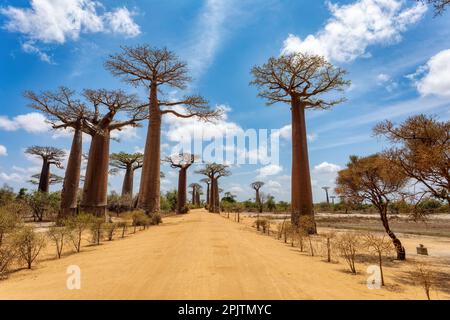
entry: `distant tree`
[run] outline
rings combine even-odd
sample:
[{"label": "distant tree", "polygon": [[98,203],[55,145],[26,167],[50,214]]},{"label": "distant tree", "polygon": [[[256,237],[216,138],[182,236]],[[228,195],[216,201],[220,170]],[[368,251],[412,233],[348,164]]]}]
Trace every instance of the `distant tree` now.
[{"label": "distant tree", "polygon": [[54,92],[48,91],[38,94],[32,91],[26,91],[24,95],[30,100],[30,107],[40,111],[44,113],[54,129],[73,129],[73,136],[71,148],[68,159],[61,196],[61,209],[59,215],[59,219],[63,219],[70,215],[75,214],[77,207],[77,195],[79,187],[80,177],[80,172],[82,161],[82,134],[87,125],[86,120],[90,113],[85,104],[75,97],[75,92],[65,87],[61,87]]},{"label": "distant tree", "polygon": [[177,194],[177,203],[176,212],[179,214],[186,213],[188,210],[186,204],[187,198],[186,194],[187,190],[187,172],[190,166],[194,163],[196,158],[194,155],[187,153],[182,153],[177,155],[173,155],[165,158],[165,161],[169,163],[171,167],[175,169],[179,169],[178,185]]},{"label": "distant tree", "polygon": [[189,188],[192,188],[192,199],[191,203],[195,206],[199,206],[200,205],[199,200],[199,193],[201,189],[201,185],[197,183],[193,183],[189,185]]},{"label": "distant tree", "polygon": [[326,195],[326,201],[329,206],[330,203],[329,198],[329,194],[328,192],[330,188],[331,187],[325,186],[321,188],[325,191]]},{"label": "distant tree", "polygon": [[425,188],[424,196],[428,194],[445,201],[450,205],[450,121],[439,121],[430,116],[422,115],[417,115],[409,118],[399,126],[395,126],[391,121],[386,121],[377,125],[374,129],[375,134],[383,136],[396,145],[396,146],[385,151],[384,155],[400,169],[407,176]]},{"label": "distant tree", "polygon": [[16,196],[12,187],[11,187],[6,184],[5,183],[1,189],[0,187],[0,207],[4,206],[9,203],[13,201],[15,201],[14,200]]},{"label": "distant tree", "polygon": [[113,172],[114,174],[118,170],[125,170],[125,174],[122,187],[122,197],[129,197],[131,200],[133,196],[133,191],[134,175],[135,171],[142,168],[144,155],[141,153],[137,153],[131,154],[123,152],[111,154],[110,159],[110,166],[114,167]]},{"label": "distant tree", "polygon": [[204,178],[199,181],[205,183],[207,187],[206,196],[205,202],[208,207],[209,205],[210,192],[210,188],[211,180],[208,178]]},{"label": "distant tree", "polygon": [[224,196],[221,201],[223,202],[232,203],[230,204],[236,203],[236,196],[234,195],[230,192],[226,192],[224,195]]},{"label": "distant tree", "polygon": [[[63,177],[53,174],[50,173],[49,178],[49,186],[57,184],[63,183],[64,179]],[[30,183],[36,185],[38,185],[40,180],[40,174],[36,174],[31,177],[32,179],[28,181]]]},{"label": "distant tree", "polygon": [[275,197],[269,194],[267,197],[266,204],[267,209],[271,212],[275,211],[276,207]]},{"label": "distant tree", "polygon": [[62,169],[63,167],[61,162],[66,154],[63,150],[52,147],[48,147],[34,146],[26,149],[25,153],[32,155],[40,157],[43,161],[42,168],[41,172],[39,176],[38,191],[43,192],[49,192],[50,178],[50,166],[54,165]]},{"label": "distant tree", "polygon": [[164,87],[172,89],[185,89],[187,84],[190,80],[186,63],[180,61],[176,55],[165,48],[161,49],[151,47],[147,45],[140,45],[133,47],[122,47],[122,53],[111,55],[106,64],[106,68],[114,75],[135,86],[142,85],[149,91],[148,111],[149,123],[144,155],[144,161],[141,178],[139,202],[138,206],[148,213],[158,212],[160,208],[160,153],[162,116],[170,115],[180,118],[191,118],[195,117],[202,120],[216,119],[222,114],[221,110],[211,110],[206,100],[200,96],[187,96],[179,100],[161,100],[159,96],[163,91]]},{"label": "distant tree", "polygon": [[[260,89],[259,96],[267,99],[267,104],[284,103],[291,105],[292,127],[292,164],[291,197],[292,223],[298,226],[300,216],[305,215],[314,217],[312,191],[308,155],[305,110],[310,109],[328,109],[344,101],[344,98],[332,98],[330,93],[334,91],[341,91],[350,84],[344,77],[346,72],[340,68],[336,68],[320,56],[298,53],[290,55],[283,55],[277,58],[270,58],[264,65],[253,67],[252,72],[254,79],[251,83]],[[316,233],[315,227],[309,232]]]},{"label": "distant tree", "polygon": [[209,178],[211,182],[211,186],[209,204],[209,211],[215,213],[220,213],[219,194],[218,180],[222,177],[231,175],[231,173],[228,169],[228,166],[222,164],[212,163],[206,165],[203,169],[196,171],[196,173],[205,175]]},{"label": "distant tree", "polygon": [[388,211],[389,205],[399,194],[406,185],[408,178],[401,171],[393,168],[389,160],[381,155],[374,155],[362,158],[355,156],[350,157],[350,161],[344,170],[339,171],[336,183],[336,192],[340,195],[358,202],[369,201],[378,211],[385,231],[392,240],[397,252],[397,259],[402,260],[406,260],[406,255],[405,250],[400,241],[392,231],[389,226]]},{"label": "distant tree", "polygon": [[255,190],[256,195],[255,196],[255,201],[260,213],[262,213],[263,209],[263,207],[260,196],[260,189],[264,186],[264,182],[258,181],[251,183],[251,187]]},{"label": "distant tree", "polygon": [[38,221],[39,222],[43,221],[44,215],[57,214],[60,203],[60,194],[56,192],[52,193],[43,192],[39,191],[36,191],[26,197],[26,202],[31,209],[33,216],[34,221]]}]

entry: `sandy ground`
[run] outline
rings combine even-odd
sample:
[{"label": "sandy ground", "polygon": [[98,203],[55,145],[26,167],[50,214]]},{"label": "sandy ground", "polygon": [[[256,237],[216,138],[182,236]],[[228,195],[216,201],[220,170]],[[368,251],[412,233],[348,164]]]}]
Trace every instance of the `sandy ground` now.
[{"label": "sandy ground", "polygon": [[[68,255],[59,260],[42,260],[32,271],[24,270],[11,274],[9,279],[0,282],[0,299],[424,299],[423,290],[410,281],[402,263],[393,263],[385,270],[388,287],[373,291],[366,287],[366,265],[357,266],[362,273],[355,276],[348,274],[343,263],[325,263],[321,257],[311,257],[273,238],[258,233],[247,225],[237,223],[220,216],[207,213],[203,210],[193,210],[190,214],[166,218],[161,226],[154,227],[121,240],[105,243],[98,247],[85,248],[83,253]],[[81,290],[68,290],[66,286],[67,277],[66,270],[69,265],[78,265],[81,270]],[[432,293],[433,299],[450,299],[450,292],[437,291]]]}]

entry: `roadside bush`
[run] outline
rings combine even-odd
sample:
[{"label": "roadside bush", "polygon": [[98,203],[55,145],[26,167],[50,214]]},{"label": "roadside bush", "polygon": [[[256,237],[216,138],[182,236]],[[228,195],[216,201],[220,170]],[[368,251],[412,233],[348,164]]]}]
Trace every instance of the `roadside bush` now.
[{"label": "roadside bush", "polygon": [[117,227],[118,227],[116,223],[105,223],[104,230],[105,230],[108,241],[112,241],[114,237],[115,231],[116,233]]},{"label": "roadside bush", "polygon": [[132,225],[134,229],[133,228],[133,233],[135,233],[138,226],[141,226],[146,217],[147,217],[143,211],[133,211],[131,214]]},{"label": "roadside bush", "polygon": [[383,271],[382,260],[383,255],[390,254],[395,251],[395,247],[392,243],[392,241],[384,236],[378,236],[371,233],[364,234],[363,242],[363,246],[369,250],[377,255],[379,264],[381,279],[381,285],[384,286],[385,284]]},{"label": "roadside bush", "polygon": [[6,234],[12,232],[17,225],[19,224],[20,220],[16,214],[4,208],[0,208],[0,247],[2,246],[3,240]]},{"label": "roadside bush", "polygon": [[327,262],[331,262],[332,260],[332,251],[333,245],[332,240],[336,237],[336,233],[334,232],[326,232],[328,233],[324,233],[323,236],[325,240],[325,246],[324,244],[326,254]]},{"label": "roadside bush", "polygon": [[36,259],[41,251],[46,245],[46,241],[45,237],[41,234],[35,232],[32,227],[25,226],[20,228],[14,233],[13,240],[13,245],[17,253],[20,262],[24,262],[27,266],[28,269],[31,269],[33,263]]},{"label": "roadside bush", "polygon": [[255,224],[258,231],[259,231],[261,228],[263,233],[266,233],[266,231],[268,227],[269,222],[268,219],[264,218],[258,218],[257,220],[256,218]]},{"label": "roadside bush", "polygon": [[16,251],[14,247],[8,243],[9,244],[3,244],[0,248],[0,279],[8,277],[7,276],[9,271],[9,267],[10,265],[16,257]]},{"label": "roadside bush", "polygon": [[162,218],[160,214],[158,213],[153,213],[150,217],[151,221],[151,225],[160,225],[158,224],[162,223]]},{"label": "roadside bush", "polygon": [[311,233],[310,231],[315,229],[315,223],[313,218],[309,216],[301,216],[299,220],[299,229],[297,232],[302,234],[308,239],[310,255],[313,256],[315,255],[314,246],[312,242],[312,238]]},{"label": "roadside bush", "polygon": [[345,260],[352,274],[356,274],[357,273],[355,265],[355,259],[357,253],[361,247],[361,236],[357,233],[351,232],[347,232],[349,233],[344,233],[340,235],[337,239],[336,243],[341,257]]},{"label": "roadside bush", "polygon": [[52,193],[48,193],[38,191],[26,196],[26,201],[32,211],[34,220],[39,222],[43,221],[45,216],[48,217],[52,217],[57,214],[60,204],[60,194],[56,192]]},{"label": "roadside bush", "polygon": [[47,234],[51,241],[55,242],[56,251],[56,255],[58,259],[62,257],[61,256],[63,251],[64,244],[66,237],[70,234],[69,229],[65,227],[61,227],[53,226],[54,227],[50,227],[49,232],[48,230]]},{"label": "roadside bush", "polygon": [[124,238],[125,237],[125,233],[127,229],[128,226],[126,222],[124,221],[120,222],[117,223],[117,228],[121,230],[121,238]]},{"label": "roadside bush", "polygon": [[94,245],[99,245],[102,239],[103,235],[103,227],[105,223],[105,219],[100,217],[92,217],[89,225],[89,229],[91,234],[91,243],[96,244]]},{"label": "roadside bush", "polygon": [[86,214],[81,214],[74,217],[72,217],[65,221],[65,224],[69,231],[69,237],[77,253],[81,251],[81,244],[83,232],[88,229],[91,223],[93,216]]}]

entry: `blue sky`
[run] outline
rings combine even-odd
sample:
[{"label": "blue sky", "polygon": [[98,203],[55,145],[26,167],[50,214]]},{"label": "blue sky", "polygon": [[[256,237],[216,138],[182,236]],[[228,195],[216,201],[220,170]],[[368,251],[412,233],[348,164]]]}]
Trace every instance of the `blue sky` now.
[{"label": "blue sky", "polygon": [[[39,162],[24,155],[24,148],[33,145],[53,145],[66,149],[70,148],[71,137],[49,131],[42,117],[32,113],[22,95],[24,90],[50,90],[62,85],[78,90],[85,88],[122,88],[130,92],[136,92],[144,99],[145,91],[128,87],[103,69],[103,64],[108,55],[118,51],[119,46],[145,43],[159,47],[166,46],[188,62],[195,80],[187,91],[204,95],[213,106],[226,106],[226,118],[215,125],[167,120],[163,134],[163,153],[176,143],[178,133],[183,134],[195,127],[211,130],[282,129],[279,166],[245,165],[232,168],[233,176],[222,179],[222,188],[231,191],[243,200],[253,196],[249,185],[256,177],[266,182],[265,192],[275,195],[278,200],[289,200],[290,150],[289,128],[290,114],[288,105],[265,106],[265,101],[257,97],[257,89],[249,86],[251,67],[283,52],[305,51],[324,55],[333,63],[348,70],[352,85],[345,93],[348,101],[328,111],[308,111],[308,124],[310,159],[315,201],[324,201],[324,195],[320,187],[326,185],[332,186],[337,170],[344,166],[350,154],[365,155],[381,151],[386,145],[371,134],[372,127],[381,120],[388,119],[398,122],[413,114],[424,113],[448,119],[450,115],[450,12],[434,18],[432,10],[409,0],[349,0],[345,1],[299,0],[208,0],[176,1],[68,0],[62,5],[55,0],[15,1],[0,0],[0,178],[0,184],[6,183],[17,189],[21,186],[34,188],[26,182],[31,175],[39,172]],[[123,132],[119,142],[112,142],[112,151],[134,151],[142,149],[145,141],[145,128]],[[176,172],[164,166],[166,177],[162,182],[163,191],[176,187]],[[120,190],[122,176],[110,178],[111,190]],[[202,178],[191,173],[190,183]]]}]

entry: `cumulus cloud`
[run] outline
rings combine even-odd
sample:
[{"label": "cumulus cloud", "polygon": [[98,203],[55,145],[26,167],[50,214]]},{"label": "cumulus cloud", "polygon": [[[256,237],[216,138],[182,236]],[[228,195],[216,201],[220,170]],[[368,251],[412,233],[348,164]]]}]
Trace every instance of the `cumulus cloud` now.
[{"label": "cumulus cloud", "polygon": [[0,181],[9,182],[19,182],[24,180],[24,177],[16,173],[14,173],[8,174],[4,172],[0,172]]},{"label": "cumulus cloud", "polygon": [[[227,106],[221,105],[216,107],[224,111],[222,118],[213,122],[207,122],[201,121],[196,118],[181,119],[171,114],[165,117],[165,123],[170,128],[166,131],[166,135],[170,142],[190,142],[195,136],[206,140],[210,140],[217,136],[224,136],[227,134],[234,135],[245,132],[239,125],[234,122],[228,121],[228,112],[232,110]],[[178,108],[177,111],[184,113],[183,108]]]},{"label": "cumulus cloud", "polygon": [[314,167],[314,172],[317,173],[333,173],[337,172],[342,169],[341,168],[340,166],[335,164],[326,162],[322,162]]},{"label": "cumulus cloud", "polygon": [[424,96],[429,95],[446,96],[450,96],[450,49],[442,51],[435,55],[427,62],[425,66],[419,67],[415,74],[408,76],[416,81],[416,87],[420,94]]},{"label": "cumulus cloud", "polygon": [[129,126],[128,127],[124,127],[124,128],[120,130],[116,130],[111,132],[111,138],[119,140],[119,141],[124,140],[131,140],[139,138],[138,134],[137,133],[137,128]]},{"label": "cumulus cloud", "polygon": [[36,42],[62,44],[69,40],[77,40],[84,33],[90,33],[109,32],[134,37],[140,34],[140,28],[134,21],[132,17],[134,14],[124,7],[118,8],[107,12],[101,2],[90,0],[67,0],[63,1],[45,0],[30,0],[30,7],[26,8],[11,6],[0,8],[0,14],[6,16],[7,20],[4,26],[6,30],[24,35],[26,41],[22,48],[25,52],[37,54],[44,61],[50,62],[49,56],[36,46]]},{"label": "cumulus cloud", "polygon": [[427,6],[420,2],[410,7],[405,7],[405,0],[359,0],[350,4],[342,5],[329,3],[329,9],[332,16],[321,30],[314,35],[309,35],[304,39],[294,35],[290,34],[284,42],[282,53],[287,54],[297,52],[302,52],[321,55],[330,60],[341,62],[350,62],[359,57],[371,55],[366,51],[368,47],[375,44],[384,44],[400,41],[402,32],[406,31],[409,26],[419,21],[427,11]]},{"label": "cumulus cloud", "polygon": [[[292,136],[292,125],[287,125],[277,130],[278,131],[279,137],[287,140],[291,140]],[[309,133],[311,134],[307,134],[307,137],[308,141],[313,142],[317,140],[318,136],[318,134],[316,133]]]},{"label": "cumulus cloud", "polygon": [[0,146],[0,156],[5,156],[9,155],[7,153],[7,148],[5,146],[1,145]]},{"label": "cumulus cloud", "polygon": [[8,131],[14,131],[22,129],[30,133],[40,133],[49,131],[51,129],[51,125],[46,121],[47,119],[42,114],[35,112],[30,113],[17,116],[12,119],[5,116],[0,116],[0,129]]},{"label": "cumulus cloud", "polygon": [[258,173],[257,178],[262,178],[279,174],[281,171],[282,173],[283,168],[282,166],[274,164],[269,164],[269,165],[262,167],[257,170]]}]

